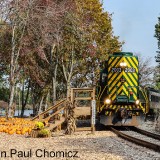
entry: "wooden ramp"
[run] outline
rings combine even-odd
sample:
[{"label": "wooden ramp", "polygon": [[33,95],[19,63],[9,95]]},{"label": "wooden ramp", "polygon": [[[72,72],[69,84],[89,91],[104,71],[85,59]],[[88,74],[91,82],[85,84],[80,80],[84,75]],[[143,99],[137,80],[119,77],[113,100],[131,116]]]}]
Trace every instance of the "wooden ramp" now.
[{"label": "wooden ramp", "polygon": [[66,100],[62,100],[58,102],[58,103],[53,106],[48,108],[48,109],[34,117],[32,120],[33,122],[33,120],[40,121],[48,123],[47,128],[50,130],[52,130],[56,128],[62,124],[66,119],[66,104],[67,100],[65,99]]}]

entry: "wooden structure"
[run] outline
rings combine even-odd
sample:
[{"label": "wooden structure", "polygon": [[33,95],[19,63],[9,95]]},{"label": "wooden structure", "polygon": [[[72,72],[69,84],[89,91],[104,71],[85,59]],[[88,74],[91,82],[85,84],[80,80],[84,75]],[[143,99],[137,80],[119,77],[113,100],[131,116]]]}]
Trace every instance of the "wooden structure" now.
[{"label": "wooden structure", "polygon": [[51,130],[52,131],[54,129],[58,128],[58,126],[60,126],[66,119],[66,107],[67,109],[66,105],[67,101],[66,99],[59,101],[57,104],[51,107],[50,107],[46,110],[33,118],[32,120],[43,121],[41,122],[47,123],[47,129]]},{"label": "wooden structure", "polygon": [[[67,100],[65,99],[60,101],[55,105],[51,107],[50,107],[46,110],[33,118],[32,120],[35,120],[43,122],[47,124],[46,128],[50,130],[51,131],[59,128],[57,127],[61,126],[66,120],[67,124],[66,134],[72,134],[74,131],[91,130],[93,134],[95,130],[95,106],[93,105],[93,101],[95,105],[95,88],[72,88],[71,91],[71,97]],[[90,115],[92,119],[91,122],[91,127],[76,128],[75,121],[76,117],[80,116],[81,115]],[[89,100],[91,105],[88,107],[76,107],[76,101],[78,101],[79,100]]]},{"label": "wooden structure", "polygon": [[[90,115],[91,117],[91,127],[76,128],[76,131],[78,131],[91,130],[93,134],[95,130],[95,114],[96,110],[95,105],[95,88],[72,88],[71,91],[71,102],[73,105],[74,117],[77,118],[79,116],[83,115],[87,116],[85,115]],[[78,107],[76,106],[76,102],[80,100],[87,101],[89,100],[90,102],[90,106],[86,107]]]}]

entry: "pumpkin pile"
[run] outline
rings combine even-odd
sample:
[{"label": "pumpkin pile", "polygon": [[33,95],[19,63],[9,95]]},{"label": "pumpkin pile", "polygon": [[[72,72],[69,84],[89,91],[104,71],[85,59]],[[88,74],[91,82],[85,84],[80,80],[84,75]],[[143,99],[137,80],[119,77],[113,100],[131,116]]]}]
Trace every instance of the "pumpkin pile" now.
[{"label": "pumpkin pile", "polygon": [[34,121],[30,121],[29,119],[17,118],[10,118],[8,119],[4,118],[0,118],[0,132],[4,132],[10,134],[22,134],[22,135],[26,134],[30,134],[35,125],[36,122]]}]

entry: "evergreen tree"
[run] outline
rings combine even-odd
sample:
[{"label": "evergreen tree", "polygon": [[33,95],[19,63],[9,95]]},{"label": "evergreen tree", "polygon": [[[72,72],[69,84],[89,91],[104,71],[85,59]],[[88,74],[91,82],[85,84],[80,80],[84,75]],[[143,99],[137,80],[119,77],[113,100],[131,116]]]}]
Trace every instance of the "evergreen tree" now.
[{"label": "evergreen tree", "polygon": [[155,68],[157,68],[156,71],[155,75],[154,75],[156,83],[156,85],[159,89],[160,87],[160,17],[158,17],[158,22],[155,26],[155,37],[157,38],[158,42],[158,47],[157,56],[154,58],[156,58],[156,62],[158,62],[158,66]]}]

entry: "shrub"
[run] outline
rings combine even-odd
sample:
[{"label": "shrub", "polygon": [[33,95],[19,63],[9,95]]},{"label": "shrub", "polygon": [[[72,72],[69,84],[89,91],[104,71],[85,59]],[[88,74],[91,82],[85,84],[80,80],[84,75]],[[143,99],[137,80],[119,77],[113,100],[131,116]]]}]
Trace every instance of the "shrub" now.
[{"label": "shrub", "polygon": [[36,122],[35,125],[35,127],[33,128],[38,129],[43,129],[44,127],[44,123],[40,122]]},{"label": "shrub", "polygon": [[39,131],[38,136],[39,137],[49,137],[50,135],[50,131],[46,129],[43,129]]}]

